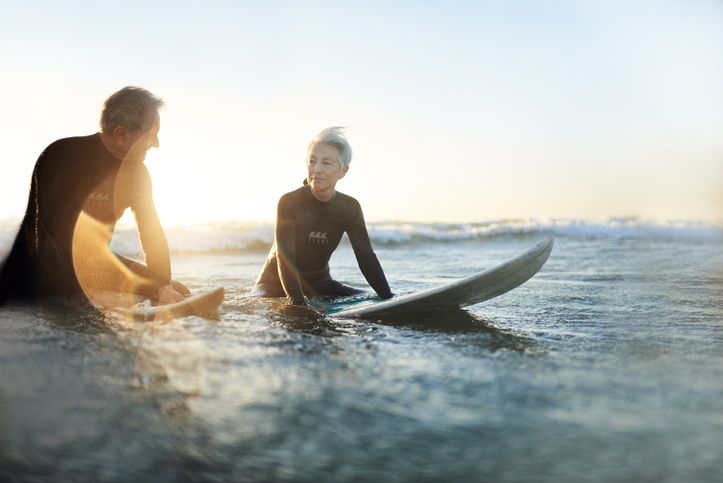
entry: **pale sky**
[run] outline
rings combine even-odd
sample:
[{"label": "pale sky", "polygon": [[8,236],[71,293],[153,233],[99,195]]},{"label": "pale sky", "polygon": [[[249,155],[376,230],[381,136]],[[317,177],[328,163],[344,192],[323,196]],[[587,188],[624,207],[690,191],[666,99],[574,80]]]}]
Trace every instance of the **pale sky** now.
[{"label": "pale sky", "polygon": [[484,1],[376,0],[344,1],[103,1],[0,0],[0,219],[21,217],[25,208],[31,171],[39,153],[56,138],[96,133],[100,108],[105,97],[126,85],[140,85],[163,97],[167,104],[161,116],[160,149],[149,152],[146,162],[153,176],[156,203],[164,223],[228,220],[273,221],[278,196],[301,185],[308,141],[325,126],[346,126],[354,155],[349,173],[336,188],[359,199],[368,221],[463,222],[521,218],[604,219],[617,216],[638,216],[644,219],[723,221],[723,0],[653,1]]}]

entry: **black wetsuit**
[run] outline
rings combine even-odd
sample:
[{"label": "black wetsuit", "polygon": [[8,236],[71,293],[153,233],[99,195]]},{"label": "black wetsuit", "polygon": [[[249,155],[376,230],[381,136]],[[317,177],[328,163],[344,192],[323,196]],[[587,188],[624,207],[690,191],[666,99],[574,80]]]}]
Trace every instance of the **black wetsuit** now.
[{"label": "black wetsuit", "polygon": [[[72,244],[76,221],[86,205],[90,214],[113,227],[125,206],[108,207],[114,204],[114,193],[98,188],[113,185],[123,163],[107,150],[100,139],[100,133],[88,136],[68,138],[56,141],[46,148],[37,161],[33,172],[27,209],[10,253],[0,268],[0,306],[7,300],[23,300],[32,301],[39,297],[52,296],[64,296],[70,298],[82,295],[82,290],[74,269],[72,254]],[[160,277],[158,286],[170,279],[170,259],[166,241],[153,208],[144,224],[152,237],[162,237],[156,244],[160,246],[157,267]],[[150,180],[145,166],[141,165],[140,169],[145,172],[150,190]],[[103,206],[94,205],[99,199],[111,204]],[[138,198],[135,193],[130,198]]]},{"label": "black wetsuit", "polygon": [[362,273],[370,285],[383,300],[393,296],[381,266],[371,246],[362,211],[358,200],[337,191],[334,198],[327,203],[315,199],[308,185],[282,196],[278,204],[274,244],[256,283],[255,292],[268,297],[289,297],[295,305],[305,305],[304,295],[349,295],[363,291],[341,284],[331,278],[328,262],[345,232],[347,233]]}]

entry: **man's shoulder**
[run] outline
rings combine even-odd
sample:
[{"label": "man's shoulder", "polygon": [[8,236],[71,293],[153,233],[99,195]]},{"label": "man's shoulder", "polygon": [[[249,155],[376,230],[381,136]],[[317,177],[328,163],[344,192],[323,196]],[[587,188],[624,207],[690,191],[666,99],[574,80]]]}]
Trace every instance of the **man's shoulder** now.
[{"label": "man's shoulder", "polygon": [[57,140],[50,144],[50,146],[61,145],[86,145],[97,144],[100,142],[100,138],[99,133],[89,135],[81,136],[76,136],[61,138]]},{"label": "man's shoulder", "polygon": [[74,150],[85,150],[98,147],[102,145],[98,133],[92,135],[84,136],[65,137],[57,140],[48,145],[48,146],[44,151],[45,155],[54,152],[62,152]]}]

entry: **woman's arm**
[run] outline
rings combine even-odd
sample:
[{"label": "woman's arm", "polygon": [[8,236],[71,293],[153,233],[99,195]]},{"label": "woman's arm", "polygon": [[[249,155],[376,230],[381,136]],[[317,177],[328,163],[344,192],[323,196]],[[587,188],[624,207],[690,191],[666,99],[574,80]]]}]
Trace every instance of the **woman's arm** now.
[{"label": "woman's arm", "polygon": [[362,273],[369,284],[382,299],[388,299],[394,296],[390,288],[383,270],[379,261],[373,250],[360,205],[357,216],[347,232],[359,266]]},{"label": "woman's arm", "polygon": [[292,301],[293,305],[307,305],[304,295],[296,263],[296,250],[295,221],[290,204],[284,202],[284,196],[278,203],[277,214],[277,220],[275,230],[275,241],[277,252],[277,261],[279,277],[285,293]]}]

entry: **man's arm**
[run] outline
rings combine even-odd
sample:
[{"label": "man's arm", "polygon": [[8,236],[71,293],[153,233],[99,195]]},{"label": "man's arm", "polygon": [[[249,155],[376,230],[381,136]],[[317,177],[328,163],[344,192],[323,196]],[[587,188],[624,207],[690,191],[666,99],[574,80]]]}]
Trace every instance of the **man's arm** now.
[{"label": "man's arm", "polygon": [[149,269],[163,278],[170,284],[171,274],[170,253],[164,231],[160,222],[152,195],[152,188],[150,176],[144,165],[140,165],[137,170],[138,182],[135,192],[131,193],[130,205],[134,214],[146,263]]},{"label": "man's arm", "polygon": [[[166,279],[160,276],[151,270],[145,265],[122,255],[118,253],[114,252],[115,257],[126,267],[136,275],[147,280],[147,286],[139,287],[138,293],[154,298],[159,297],[159,293],[160,288],[167,287]],[[172,279],[170,287],[184,296],[190,296],[191,292],[182,284]]]},{"label": "man's arm", "polygon": [[130,206],[134,214],[143,251],[145,260],[149,270],[157,276],[159,302],[166,303],[181,301],[185,297],[172,287],[170,253],[165,233],[160,222],[152,195],[152,185],[150,175],[145,165],[141,164],[135,168],[136,179],[135,187],[130,194]]}]

